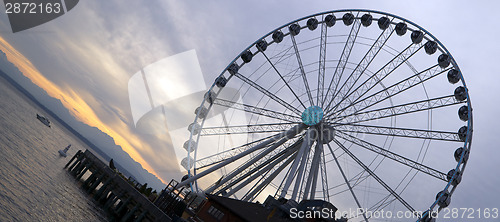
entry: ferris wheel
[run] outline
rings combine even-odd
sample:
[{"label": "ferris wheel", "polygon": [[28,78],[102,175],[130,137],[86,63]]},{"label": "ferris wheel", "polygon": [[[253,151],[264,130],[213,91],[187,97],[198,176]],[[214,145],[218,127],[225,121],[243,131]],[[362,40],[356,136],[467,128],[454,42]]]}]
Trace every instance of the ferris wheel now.
[{"label": "ferris wheel", "polygon": [[[371,10],[338,10],[320,13],[298,19],[275,29],[253,43],[238,55],[215,80],[195,112],[195,120],[188,128],[191,135],[184,145],[188,154],[181,164],[188,170],[189,177],[178,185],[191,186],[193,190],[248,201],[262,201],[268,196],[296,201],[318,199],[330,202],[340,209],[365,209],[370,212],[385,209],[421,212],[414,220],[429,221],[431,213],[447,207],[456,188],[460,182],[469,156],[472,136],[472,108],[466,84],[457,63],[441,42],[425,29],[410,21],[395,15]],[[366,222],[374,217],[364,211],[348,218]]]}]

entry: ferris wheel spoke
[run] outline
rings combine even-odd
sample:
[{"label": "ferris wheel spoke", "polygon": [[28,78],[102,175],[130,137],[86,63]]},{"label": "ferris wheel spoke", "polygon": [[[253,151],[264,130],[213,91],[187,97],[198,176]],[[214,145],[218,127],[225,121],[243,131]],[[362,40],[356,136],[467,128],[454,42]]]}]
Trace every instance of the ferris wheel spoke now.
[{"label": "ferris wheel spoke", "polygon": [[311,162],[311,166],[309,169],[308,177],[306,181],[306,185],[304,190],[304,194],[302,198],[303,199],[314,199],[317,180],[319,168],[319,166],[321,159],[322,152],[321,149],[323,148],[322,144],[319,140],[316,144],[313,157]]},{"label": "ferris wheel spoke", "polygon": [[300,122],[301,120],[299,117],[292,115],[275,111],[254,106],[242,103],[239,103],[223,99],[216,98],[213,102],[213,104],[244,111],[246,112],[255,114],[272,118],[289,122]]},{"label": "ferris wheel spoke", "polygon": [[272,99],[286,108],[294,112],[299,115],[301,115],[301,112],[296,108],[288,103],[284,101],[280,98],[274,94],[263,88],[263,87],[256,83],[239,73],[235,73],[234,76],[235,76],[251,86],[265,95]]},{"label": "ferris wheel spoke", "polygon": [[339,130],[339,134],[335,135],[345,140],[355,144],[363,148],[383,156],[419,171],[426,174],[446,182],[448,182],[446,174],[417,162],[407,158],[400,155],[378,146],[366,141],[350,135]]},{"label": "ferris wheel spoke", "polygon": [[297,151],[302,140],[299,140],[290,146],[280,152],[276,155],[274,155],[262,163],[254,164],[255,166],[244,174],[231,180],[226,186],[222,188],[217,192],[215,194],[217,195],[222,193],[222,191],[232,188],[231,191],[222,196],[230,196],[249,184],[259,177],[264,177],[271,171],[282,163],[285,159],[289,159],[292,156],[296,155],[296,151]]},{"label": "ferris wheel spoke", "polygon": [[[327,27],[326,22],[322,22],[321,25],[320,47],[319,63],[318,74],[318,85],[317,96],[317,100],[316,104],[320,104],[323,100],[324,87],[324,83],[326,64],[326,57],[327,31]],[[324,16],[322,16],[322,20],[324,20]]]},{"label": "ferris wheel spoke", "polygon": [[[358,209],[363,209],[351,185],[342,168],[340,164],[337,159],[336,155],[335,155],[333,150],[330,145],[331,144],[327,144],[331,154],[332,154],[334,160],[340,172],[344,179],[345,183],[348,187],[358,207]],[[362,214],[366,222],[368,222],[368,217],[367,219],[366,215],[364,211]]]},{"label": "ferris wheel spoke", "polygon": [[297,60],[298,65],[301,72],[302,78],[305,86],[306,92],[308,96],[310,104],[313,106],[314,104],[311,91],[309,86],[307,78],[301,58],[299,50],[295,39],[294,35],[290,35],[292,42],[294,47],[295,53]]},{"label": "ferris wheel spoke", "polygon": [[287,130],[295,126],[300,125],[300,123],[272,123],[268,124],[263,124],[243,125],[233,126],[211,127],[207,127],[201,128],[200,136],[216,136],[220,135],[241,134],[266,133],[273,132],[282,132]]},{"label": "ferris wheel spoke", "polygon": [[[224,186],[238,180],[239,177],[236,175],[241,175],[245,176],[249,172],[251,175],[252,170],[256,170],[261,167],[271,162],[280,156],[286,153],[286,149],[281,152],[277,149],[291,139],[287,137],[284,137],[277,142],[271,145],[270,147],[266,148],[261,152],[250,158],[241,165],[226,175],[224,177],[222,180],[217,182],[209,188],[204,191],[207,193],[211,193],[215,191],[220,187]],[[220,190],[214,193],[218,194],[226,190]],[[274,150],[275,154],[271,154]],[[291,150],[293,151],[293,147]]]},{"label": "ferris wheel spoke", "polygon": [[300,200],[302,196],[302,199],[307,199],[306,192],[309,194],[309,190],[306,190],[308,183],[312,183],[312,181],[308,180],[309,177],[312,173],[313,167],[312,169],[313,165],[312,159],[313,160],[315,148],[314,150],[313,146],[315,147],[314,143],[308,151],[306,158],[304,159],[304,163],[302,176],[300,179],[300,183],[297,185],[299,186],[297,195],[297,199]]},{"label": "ferris wheel spoke", "polygon": [[[330,195],[329,194],[328,178],[326,166],[325,156],[324,148],[321,148],[322,152],[319,169],[321,173],[322,183],[322,191],[324,200],[329,202]],[[323,146],[322,142],[321,145],[322,146]]]},{"label": "ferris wheel spoke", "polygon": [[219,163],[210,167],[210,168],[198,173],[193,176],[188,178],[182,182],[177,185],[177,187],[181,187],[191,183],[198,179],[207,175],[239,159],[265,147],[283,138],[292,138],[301,132],[305,129],[305,124],[299,124],[284,132],[280,133],[262,142],[257,144],[251,148],[248,149]]},{"label": "ferris wheel spoke", "polygon": [[341,143],[336,139],[334,137],[333,141],[346,153],[359,165],[367,172],[381,185],[400,202],[411,212],[415,212],[414,208],[409,204],[398,194],[389,186],[377,175],[372,171],[348,149]]},{"label": "ferris wheel spoke", "polygon": [[[276,67],[275,64],[273,64],[266,54],[265,55],[264,51],[260,50],[263,55],[266,59],[267,61],[272,67],[279,76],[280,78],[295,97],[298,102],[305,108],[307,108],[306,107],[302,101],[300,99],[296,93],[291,87],[287,81],[285,80],[283,76]],[[296,47],[295,43],[294,46],[295,47]]]},{"label": "ferris wheel spoke", "polygon": [[366,80],[351,92],[347,92],[345,96],[336,104],[326,112],[331,112],[339,107],[345,107],[351,104],[345,98],[351,98],[351,101],[356,101],[356,98],[360,98],[374,87],[394,71],[398,68],[415,54],[423,47],[423,43],[414,44],[412,43],[392,59],[380,69],[372,75]]},{"label": "ferris wheel spoke", "polygon": [[453,132],[437,131],[417,129],[401,128],[393,127],[373,126],[369,125],[347,124],[340,124],[335,126],[335,129],[342,132],[352,132],[357,133],[378,135],[387,136],[404,137],[421,139],[440,140],[456,142],[462,142],[458,136],[458,133]]},{"label": "ferris wheel spoke", "polygon": [[379,119],[402,115],[439,108],[464,103],[467,101],[460,101],[455,99],[454,95],[446,96],[440,97],[424,100],[403,104],[367,111],[355,113],[350,114],[331,118],[326,122],[333,124],[342,122],[349,123],[356,123]]},{"label": "ferris wheel spoke", "polygon": [[351,113],[355,113],[366,109],[385,100],[403,92],[409,89],[433,78],[451,69],[452,68],[442,69],[439,65],[435,65],[410,77],[392,85],[381,90],[360,100],[358,97],[358,101],[351,104],[346,107],[341,109],[338,113],[346,112]]},{"label": "ferris wheel spoke", "polygon": [[[291,155],[284,155],[279,159],[268,165],[264,168],[255,173],[234,188],[232,188],[230,192],[224,196],[228,197],[228,196],[232,195],[247,186],[258,178],[261,177],[257,183],[253,183],[253,185],[247,192],[245,195],[250,197],[252,201],[256,196],[258,196],[262,189],[270,183],[275,177],[279,173],[283,170],[283,168],[290,164],[295,156],[295,153]],[[268,182],[267,179],[271,179]],[[246,175],[249,176],[251,175]]]},{"label": "ferris wheel spoke", "polygon": [[[360,23],[359,19],[355,19],[345,45],[341,55],[337,66],[331,80],[327,91],[324,99],[322,103],[323,108],[325,104],[333,85],[333,92],[336,92],[338,86],[341,80],[341,76],[342,76],[348,61],[349,57],[354,46],[355,41],[359,32],[361,25],[361,21]],[[327,110],[326,107],[325,110]]]},{"label": "ferris wheel spoke", "polygon": [[334,102],[335,98],[342,98],[347,95],[347,94],[354,86],[359,80],[368,67],[372,62],[383,47],[387,41],[392,35],[394,32],[394,27],[390,25],[387,29],[383,30],[379,36],[374,42],[368,51],[356,67],[347,78],[342,85],[338,91],[334,91],[331,98],[329,99],[329,103],[326,108],[327,110]]},{"label": "ferris wheel spoke", "polygon": [[254,145],[276,136],[280,135],[279,134],[275,134],[258,140],[253,141],[243,145],[229,149],[225,151],[208,156],[195,161],[195,164],[196,170],[200,170],[206,167],[211,166],[226,160],[250,148]]},{"label": "ferris wheel spoke", "polygon": [[[244,200],[248,198],[248,200],[249,202],[254,201],[255,198],[260,195],[263,190],[255,190],[260,184],[261,183],[266,180],[263,178],[267,178],[267,177],[270,172],[269,170],[262,175],[261,176],[259,180],[255,183],[253,185],[243,196],[242,199]],[[249,196],[251,192],[252,193],[255,191],[255,195],[254,193],[253,196]],[[264,186],[268,187],[266,186],[272,183],[271,182],[270,182]]]},{"label": "ferris wheel spoke", "polygon": [[311,149],[313,142],[311,139],[310,142],[304,151],[303,150],[301,161],[300,159],[300,164],[297,170],[297,176],[295,182],[294,188],[292,192],[291,199],[296,200],[300,197],[300,194],[302,190],[301,188],[303,182],[305,181],[304,178],[306,174],[307,166]]},{"label": "ferris wheel spoke", "polygon": [[267,171],[272,173],[270,174],[265,174],[258,183],[255,183],[255,184],[246,194],[243,198],[243,200],[248,201],[253,201],[274,179],[294,160],[297,154],[297,152],[295,152],[293,156],[292,154],[285,162],[269,171]]},{"label": "ferris wheel spoke", "polygon": [[[307,152],[311,146],[313,142],[313,139],[311,138],[313,133],[313,129],[308,129],[305,136],[304,141],[303,141],[296,157],[295,158],[290,171],[281,192],[280,197],[285,197],[295,176],[296,172],[298,174],[297,177],[298,179],[303,174],[300,174],[301,168],[299,168],[299,164],[302,165],[303,160],[307,156]],[[291,199],[295,199],[297,193],[293,191]]]}]

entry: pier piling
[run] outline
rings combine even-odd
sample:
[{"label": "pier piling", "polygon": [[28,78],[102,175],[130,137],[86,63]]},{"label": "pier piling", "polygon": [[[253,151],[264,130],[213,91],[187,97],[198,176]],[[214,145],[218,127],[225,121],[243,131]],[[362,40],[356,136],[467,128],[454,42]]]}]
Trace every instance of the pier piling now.
[{"label": "pier piling", "polygon": [[138,222],[161,221],[173,221],[167,215],[130,184],[115,171],[89,151],[82,152],[80,149],[64,167],[76,180],[81,181],[81,185],[97,202],[102,204],[103,209],[112,217],[114,221],[134,221]]}]

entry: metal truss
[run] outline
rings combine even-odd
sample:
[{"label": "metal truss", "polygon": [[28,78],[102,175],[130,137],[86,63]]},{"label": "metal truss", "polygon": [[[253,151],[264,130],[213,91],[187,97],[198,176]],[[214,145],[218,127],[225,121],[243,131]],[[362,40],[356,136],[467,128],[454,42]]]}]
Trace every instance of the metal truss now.
[{"label": "metal truss", "polygon": [[307,189],[307,185],[309,182],[308,177],[310,176],[314,166],[313,165],[313,159],[315,151],[313,147],[317,146],[313,143],[307,153],[307,155],[303,157],[302,176],[300,179],[299,178],[300,182],[296,183],[298,188],[297,191],[297,198],[300,200],[302,196],[302,199],[307,199],[304,195],[310,191],[310,186],[308,191]]},{"label": "metal truss", "polygon": [[[238,178],[240,180],[231,182],[233,185],[229,184],[226,188],[232,190],[223,196],[228,197],[233,194],[247,186],[253,184],[249,190],[248,188],[247,194],[254,192],[259,195],[261,191],[258,185],[264,185],[264,187],[268,185],[270,181],[265,184],[260,184],[264,181],[271,175],[279,168],[284,164],[288,165],[289,161],[291,157],[295,156],[295,152],[290,156],[287,154],[281,156],[277,159],[270,163],[265,165],[265,167],[258,168],[254,168],[254,172],[249,172],[245,175]],[[252,183],[253,181],[258,180],[256,183]],[[240,182],[244,179],[246,181]],[[224,191],[224,188],[220,189]],[[253,195],[250,197],[254,198]],[[280,170],[278,173],[282,171]],[[237,184],[239,182],[242,183]],[[234,186],[234,188],[231,187]]]},{"label": "metal truss", "polygon": [[324,106],[325,103],[332,88],[331,88],[333,84],[335,84],[333,90],[334,93],[337,89],[346,66],[353,47],[361,26],[361,21],[360,23],[359,19],[355,19],[345,45],[336,68],[329,86],[322,104]]},{"label": "metal truss", "polygon": [[[302,191],[302,187],[306,173],[307,169],[307,166],[309,162],[309,157],[312,150],[311,147],[313,146],[314,140],[309,136],[312,135],[313,134],[309,134],[308,142],[303,144],[302,148],[306,147],[303,149],[302,158],[298,159],[295,160],[299,162],[299,164],[297,170],[297,176],[295,180],[295,184],[290,199],[294,200],[299,201],[300,195]],[[289,179],[294,179],[292,178],[286,178]],[[306,146],[304,146],[304,144],[306,144]]]},{"label": "metal truss", "polygon": [[296,108],[288,103],[287,103],[280,98],[274,94],[265,89],[261,86],[251,80],[239,73],[235,73],[234,76],[235,76],[251,86],[261,92],[265,95],[277,102],[286,108],[294,112],[299,115],[301,115],[301,112]]},{"label": "metal truss", "polygon": [[409,103],[373,110],[362,112],[354,113],[342,116],[335,117],[330,119],[330,123],[334,124],[335,123],[343,122],[348,123],[356,123],[379,119],[385,118],[417,112],[429,110],[467,102],[465,101],[459,101],[455,99],[454,95],[450,95],[441,97]]},{"label": "metal truss", "polygon": [[[326,64],[326,57],[327,31],[327,27],[326,22],[322,22],[321,25],[320,49],[319,61],[318,78],[317,102],[318,106],[323,100],[324,87],[324,83]],[[324,19],[324,15],[323,18],[321,19]]]},{"label": "metal truss", "polygon": [[[271,148],[277,144],[281,143],[281,141],[285,140],[285,142],[290,138],[294,138],[298,134],[302,132],[306,128],[306,124],[299,124],[287,130],[275,135],[270,138],[263,141],[247,149],[246,150],[228,158],[214,165],[210,166],[210,168],[206,169],[187,179],[178,184],[178,188],[189,184],[217,170],[222,168],[231,163],[251,154],[252,153],[258,150],[265,148],[268,150],[272,151],[272,149],[266,148],[272,143]],[[276,143],[276,141],[280,141]]]},{"label": "metal truss", "polygon": [[351,103],[345,99],[348,98],[358,98],[354,100],[354,102],[365,94],[379,83],[404,63],[412,56],[422,48],[424,44],[421,43],[417,44],[411,44],[390,61],[386,64],[380,69],[352,91],[345,96],[341,101],[327,111],[330,112],[340,106],[340,110],[345,110],[345,107],[348,107]]},{"label": "metal truss", "polygon": [[203,136],[224,135],[235,134],[263,133],[274,132],[281,132],[289,129],[294,126],[298,125],[300,123],[277,123],[273,124],[266,124],[244,125],[234,126],[212,127],[205,127],[201,129],[200,135]]},{"label": "metal truss", "polygon": [[[319,157],[318,161],[314,167],[314,174],[312,179],[311,192],[310,196],[308,198],[305,194],[306,198],[312,199],[315,199],[316,189],[318,177],[320,169],[321,158],[322,154],[323,156],[321,148],[314,152],[319,152]],[[319,145],[319,143],[316,144]]]},{"label": "metal truss", "polygon": [[329,103],[325,109],[328,109],[332,103],[334,103],[335,98],[344,98],[347,94],[352,88],[366,70],[376,56],[380,51],[387,41],[392,35],[394,31],[394,26],[390,26],[382,32],[372,45],[361,61],[358,64],[342,85],[338,91],[334,91],[331,98],[329,99]]},{"label": "metal truss", "polygon": [[253,147],[254,145],[264,141],[273,137],[274,136],[278,135],[277,133],[276,135],[268,136],[268,137],[253,141],[249,143],[218,153],[196,160],[196,165],[195,165],[197,170],[202,169],[206,167],[214,165],[230,158]]},{"label": "metal truss", "polygon": [[[372,171],[361,161],[348,149],[341,143],[336,139],[332,140],[346,153],[356,162],[367,172],[381,185],[399,201],[411,212],[415,212],[414,208],[409,204],[398,194],[390,187],[377,175]],[[329,143],[328,146],[330,146]]]},{"label": "metal truss", "polygon": [[[258,50],[261,50],[262,54],[278,75],[280,78],[295,97],[304,108],[305,109],[306,107],[295,92],[291,87],[287,81],[286,81],[281,73],[271,61],[269,57],[265,54],[265,52],[260,49]],[[281,56],[280,60],[277,61],[277,64],[282,61],[282,58],[287,54],[285,54]],[[290,49],[292,48],[291,46]]]},{"label": "metal truss", "polygon": [[339,131],[340,133],[335,135],[347,141],[354,143],[361,147],[376,153],[393,160],[407,166],[424,173],[441,180],[448,182],[446,174],[434,169],[407,158],[378,146],[343,132]]},{"label": "metal truss", "polygon": [[301,71],[302,77],[305,87],[311,105],[314,105],[314,103],[311,92],[308,82],[307,78],[302,62],[297,44],[295,38],[291,33],[290,35],[294,47],[295,53],[300,70]]},{"label": "metal truss", "polygon": [[346,124],[335,125],[335,129],[339,131],[347,132],[362,133],[387,136],[405,137],[423,139],[440,140],[457,142],[461,142],[458,136],[458,133],[453,132],[435,131],[429,130],[413,129],[392,127],[372,126],[368,125]]},{"label": "metal truss", "polygon": [[267,172],[273,172],[270,174],[267,173],[263,175],[258,183],[255,183],[254,187],[252,187],[242,199],[245,201],[253,201],[264,189],[266,187],[270,184],[272,180],[287,167],[295,158],[297,154],[297,152],[296,152],[288,158],[285,162],[280,165],[276,165],[269,171]]},{"label": "metal truss", "polygon": [[[342,168],[333,150],[329,144],[328,146],[335,162],[341,174],[344,179],[345,183],[348,187],[358,207],[358,209],[362,209],[362,207],[351,185]],[[366,216],[365,212],[362,212],[364,218],[366,222],[368,222],[367,216]]]},{"label": "metal truss", "polygon": [[204,191],[210,193],[218,194],[239,182],[254,173],[261,168],[269,164],[280,157],[286,154],[290,155],[298,145],[297,144],[299,139],[292,139],[284,138],[276,143],[275,142],[272,147],[261,152],[250,158],[238,167],[234,168],[231,172],[227,173],[226,177],[222,180],[213,185],[209,188]]},{"label": "metal truss", "polygon": [[233,178],[230,178],[222,184],[219,185],[214,188],[206,190],[206,192],[211,192],[217,195],[222,194],[223,191],[233,188],[232,190],[223,196],[229,196],[233,194],[249,184],[253,181],[271,170],[296,152],[302,140],[298,139],[299,140],[288,141],[278,149],[274,153],[263,158],[257,161],[250,167],[246,168],[239,172],[236,167],[231,173],[236,173]]},{"label": "metal truss", "polygon": [[[302,174],[301,174],[303,167],[304,160],[306,157],[311,146],[314,141],[312,137],[314,132],[310,127],[307,131],[305,136],[300,148],[297,152],[298,152],[297,155],[294,160],[287,178],[285,178],[286,182],[285,182],[281,192],[280,197],[285,197],[295,176],[296,172],[298,174],[296,178],[300,178]],[[292,196],[291,199],[295,199],[297,195],[298,190],[297,186],[298,182],[297,180],[296,183],[294,187],[294,192],[292,192]]]},{"label": "metal truss", "polygon": [[[313,159],[309,158],[310,162],[309,167],[306,167],[306,173],[304,177],[305,179],[307,176],[307,180],[304,180],[302,186],[306,188],[304,189],[300,189],[304,191],[303,194],[302,199],[311,199],[309,195],[313,195],[314,192],[315,194],[315,186],[319,165],[321,152],[320,151],[319,143],[316,143],[315,149],[311,149],[311,151],[314,151],[314,155],[313,153],[312,158]],[[305,182],[305,186],[304,185]]]},{"label": "metal truss", "polygon": [[[322,185],[323,195],[324,200],[330,202],[329,188],[328,185],[328,179],[326,165],[324,148],[321,148],[322,152],[323,152],[321,156],[320,167],[321,176],[322,180],[321,179]],[[321,144],[320,142],[321,146],[323,146],[322,142]]]},{"label": "metal truss", "polygon": [[344,112],[348,109],[348,113],[355,113],[366,109],[374,105],[391,97],[409,89],[426,81],[447,71],[452,68],[444,69],[437,65],[434,66],[412,76],[388,87],[358,101],[353,103],[339,111],[339,113]]},{"label": "metal truss", "polygon": [[217,98],[217,99],[214,100],[213,104],[244,111],[246,112],[264,116],[269,117],[276,119],[283,120],[289,122],[300,122],[301,120],[299,117],[284,113],[274,111],[246,104],[234,102],[227,100]]},{"label": "metal truss", "polygon": [[[202,158],[196,161],[196,169],[200,169],[217,164],[224,161],[229,159],[232,158],[240,153],[245,152],[249,149],[260,143],[262,143],[273,138],[279,137],[281,135],[285,133],[284,132],[276,134],[260,139],[251,142],[222,152],[211,155],[207,157]],[[300,133],[301,129],[300,127],[295,129],[299,131],[296,133]]]}]

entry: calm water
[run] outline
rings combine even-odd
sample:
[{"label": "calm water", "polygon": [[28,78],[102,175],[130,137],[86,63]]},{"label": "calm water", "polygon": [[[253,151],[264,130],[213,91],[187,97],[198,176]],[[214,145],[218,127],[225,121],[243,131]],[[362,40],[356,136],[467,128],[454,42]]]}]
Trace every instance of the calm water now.
[{"label": "calm water", "polygon": [[[4,79],[0,77],[0,221],[106,221],[105,215],[97,205],[80,189],[79,184],[62,168],[79,149],[87,149],[53,120],[51,129],[36,119],[36,113],[45,114],[42,110],[26,100],[6,83]],[[68,152],[68,158],[60,158],[57,152],[69,144],[73,145]]]}]

